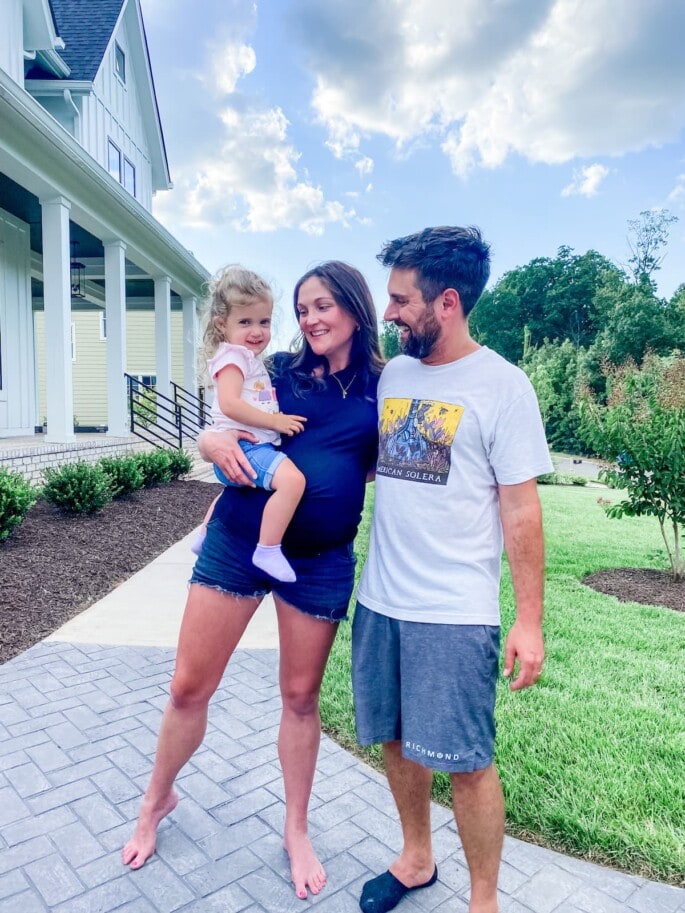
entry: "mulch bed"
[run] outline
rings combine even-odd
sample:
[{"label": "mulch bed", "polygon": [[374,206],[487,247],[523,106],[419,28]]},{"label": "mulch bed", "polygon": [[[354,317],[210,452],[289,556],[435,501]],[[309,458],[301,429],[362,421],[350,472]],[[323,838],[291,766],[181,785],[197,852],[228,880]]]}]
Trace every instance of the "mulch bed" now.
[{"label": "mulch bed", "polygon": [[[67,621],[101,598],[198,525],[211,501],[222,489],[218,484],[195,481],[175,481],[111,503],[93,517],[65,516],[41,500],[32,508],[26,519],[9,539],[0,545],[0,662],[4,662],[43,639]],[[673,583],[668,572],[651,569],[620,568],[600,571],[585,578],[582,583],[620,600],[663,605],[677,611],[685,611],[685,583]]]},{"label": "mulch bed", "polygon": [[582,583],[604,594],[613,596],[622,602],[633,602],[652,605],[661,605],[679,612],[685,612],[685,582],[674,582],[669,572],[655,569],[635,568],[617,568],[599,571],[584,578]]},{"label": "mulch bed", "polygon": [[41,500],[37,503],[11,537],[0,545],[0,662],[4,662],[41,640],[117,586],[201,523],[207,508],[222,487],[218,484],[195,481],[175,481],[169,484],[140,491],[128,498],[111,502],[98,514],[91,516],[66,516]]}]

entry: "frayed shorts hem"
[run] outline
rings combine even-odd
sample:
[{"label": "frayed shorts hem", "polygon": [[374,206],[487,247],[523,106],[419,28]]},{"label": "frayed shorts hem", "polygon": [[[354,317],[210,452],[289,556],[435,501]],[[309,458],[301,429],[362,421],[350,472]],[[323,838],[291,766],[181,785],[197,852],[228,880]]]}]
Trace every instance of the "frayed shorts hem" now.
[{"label": "frayed shorts hem", "polygon": [[188,588],[192,585],[199,586],[216,591],[224,595],[236,598],[262,598],[267,594],[268,590],[260,590],[253,593],[245,593],[235,592],[224,588],[219,585],[211,584],[191,578],[188,582]]}]

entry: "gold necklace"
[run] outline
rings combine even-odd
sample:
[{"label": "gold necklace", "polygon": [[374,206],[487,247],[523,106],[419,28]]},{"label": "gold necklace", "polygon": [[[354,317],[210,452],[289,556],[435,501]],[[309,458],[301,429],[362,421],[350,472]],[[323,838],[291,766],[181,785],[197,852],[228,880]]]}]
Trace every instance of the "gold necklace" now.
[{"label": "gold necklace", "polygon": [[356,372],[355,372],[348,384],[344,386],[340,380],[336,375],[331,373],[329,376],[335,380],[339,386],[341,390],[343,400],[347,397],[348,392],[354,382],[356,378]]}]

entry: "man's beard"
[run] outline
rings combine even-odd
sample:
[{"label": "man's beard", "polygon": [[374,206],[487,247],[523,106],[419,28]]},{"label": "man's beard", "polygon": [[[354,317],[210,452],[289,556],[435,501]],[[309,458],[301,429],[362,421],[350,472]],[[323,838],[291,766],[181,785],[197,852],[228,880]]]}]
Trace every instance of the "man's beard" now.
[{"label": "man's beard", "polygon": [[416,331],[409,330],[409,334],[404,342],[400,341],[400,348],[403,354],[418,359],[423,359],[429,356],[433,350],[440,336],[440,326],[432,311],[427,313],[421,327]]}]

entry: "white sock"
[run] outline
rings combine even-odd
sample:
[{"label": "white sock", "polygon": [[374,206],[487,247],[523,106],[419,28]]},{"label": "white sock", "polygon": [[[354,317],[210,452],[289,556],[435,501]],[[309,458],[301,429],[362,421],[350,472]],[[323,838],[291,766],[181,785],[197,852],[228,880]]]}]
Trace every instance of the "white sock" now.
[{"label": "white sock", "polygon": [[291,566],[283,554],[280,545],[266,546],[258,544],[252,557],[253,563],[262,570],[274,578],[284,582],[295,582],[296,576]]},{"label": "white sock", "polygon": [[198,532],[192,542],[190,546],[191,551],[198,556],[200,554],[206,537],[206,528],[202,527]]}]

